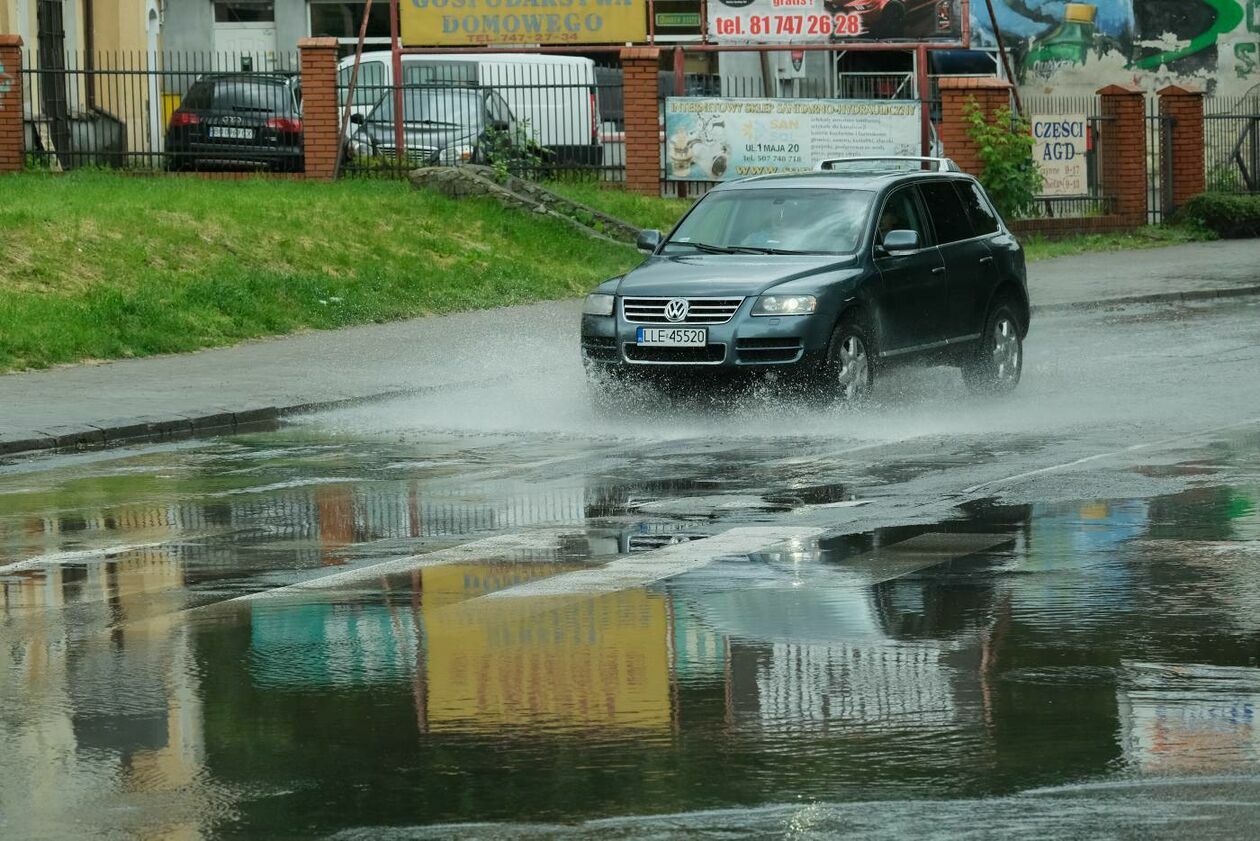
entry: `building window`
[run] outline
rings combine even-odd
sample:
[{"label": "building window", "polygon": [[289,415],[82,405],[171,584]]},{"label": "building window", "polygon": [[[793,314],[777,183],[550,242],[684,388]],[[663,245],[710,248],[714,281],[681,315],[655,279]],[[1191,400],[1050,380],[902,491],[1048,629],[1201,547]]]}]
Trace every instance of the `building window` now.
[{"label": "building window", "polygon": [[[344,41],[357,41],[366,3],[362,2],[327,2],[316,0],[310,3],[310,33],[312,37],[334,37]],[[372,41],[383,38],[388,40],[390,33],[390,6],[388,2],[373,2],[368,21],[366,36]]]},{"label": "building window", "polygon": [[274,3],[270,2],[214,2],[215,23],[244,23],[275,22]]}]

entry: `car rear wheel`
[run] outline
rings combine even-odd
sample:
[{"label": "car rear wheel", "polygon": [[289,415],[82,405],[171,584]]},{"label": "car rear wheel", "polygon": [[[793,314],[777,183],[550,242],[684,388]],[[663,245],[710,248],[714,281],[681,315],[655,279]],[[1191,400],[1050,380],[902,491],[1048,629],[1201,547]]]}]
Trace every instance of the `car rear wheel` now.
[{"label": "car rear wheel", "polygon": [[1009,301],[999,300],[992,307],[985,323],[985,327],[973,357],[963,368],[964,382],[973,393],[987,395],[1003,395],[1013,391],[1021,380],[1023,362],[1022,331],[1014,308]]},{"label": "car rear wheel", "polygon": [[833,332],[829,347],[824,381],[829,394],[835,402],[850,405],[859,405],[868,400],[872,394],[875,378],[875,346],[872,334],[862,318],[853,315],[845,315]]}]

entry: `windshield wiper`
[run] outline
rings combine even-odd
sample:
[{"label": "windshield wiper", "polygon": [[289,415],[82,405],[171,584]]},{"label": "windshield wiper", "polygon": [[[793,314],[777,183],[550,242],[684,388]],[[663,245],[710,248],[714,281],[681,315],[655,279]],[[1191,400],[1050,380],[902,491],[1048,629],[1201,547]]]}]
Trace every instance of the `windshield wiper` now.
[{"label": "windshield wiper", "polygon": [[769,247],[741,246],[733,246],[730,250],[736,253],[758,254],[779,255],[795,255],[817,253],[797,250],[773,248]]},{"label": "windshield wiper", "polygon": [[689,241],[670,241],[666,245],[682,245],[689,246],[708,253],[723,254],[732,254],[737,253],[735,249],[701,242]]},{"label": "windshield wiper", "polygon": [[409,120],[405,121],[405,125],[437,126],[449,127],[459,127],[461,124],[457,122],[442,121],[425,119],[419,120]]}]

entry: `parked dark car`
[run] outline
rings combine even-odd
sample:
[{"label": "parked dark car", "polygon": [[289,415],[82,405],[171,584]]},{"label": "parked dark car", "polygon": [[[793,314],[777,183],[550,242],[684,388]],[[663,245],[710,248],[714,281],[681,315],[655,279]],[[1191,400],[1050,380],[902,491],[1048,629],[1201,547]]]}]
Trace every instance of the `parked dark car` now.
[{"label": "parked dark car", "polygon": [[953,0],[866,0],[824,0],[824,6],[831,14],[859,14],[862,19],[864,36],[883,39],[906,39],[927,38],[950,32],[953,28]]},{"label": "parked dark car", "polygon": [[657,231],[643,231],[638,245],[650,255],[640,266],[599,286],[586,300],[581,325],[581,354],[595,388],[614,388],[625,376],[649,373],[711,379],[720,374],[776,373],[813,393],[847,402],[865,399],[884,366],[911,361],[958,366],[974,392],[1006,393],[1019,383],[1030,316],[1023,251],[976,180],[937,160],[937,171],[905,170],[906,159],[891,159],[896,166],[883,172],[874,161],[827,162],[835,171],[747,179],[718,186],[699,200],[666,238]]},{"label": "parked dark car", "polygon": [[203,76],[193,83],[170,118],[166,138],[168,169],[189,170],[205,166],[224,167],[264,167],[281,171],[301,171],[303,167],[303,143],[300,82],[295,76],[261,73],[233,73]]},{"label": "parked dark car", "polygon": [[[515,144],[519,139],[515,119],[503,98],[491,89],[442,85],[404,86],[402,94],[405,155],[411,165],[424,166],[487,162],[489,132],[497,132],[498,143]],[[348,141],[348,156],[355,159],[374,158],[394,159],[397,142],[394,117],[395,105],[393,93],[387,93],[367,115],[352,115],[353,130]]]}]

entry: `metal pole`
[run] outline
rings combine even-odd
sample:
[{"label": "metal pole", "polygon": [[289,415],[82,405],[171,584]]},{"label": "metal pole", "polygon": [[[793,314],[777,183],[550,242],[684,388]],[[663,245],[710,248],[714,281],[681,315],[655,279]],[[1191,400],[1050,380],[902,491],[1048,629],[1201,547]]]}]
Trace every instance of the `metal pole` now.
[{"label": "metal pole", "polygon": [[1022,115],[1023,111],[1019,89],[1010,66],[1008,54],[1005,47],[1000,28],[997,22],[992,0],[985,0],[994,34],[1007,78],[1011,85],[1016,107],[1016,113]]},{"label": "metal pole", "polygon": [[[675,46],[673,53],[674,95],[680,97],[686,94],[685,78],[685,56],[682,46]],[[678,198],[687,198],[687,182],[678,182]]]},{"label": "metal pole", "polygon": [[928,74],[928,51],[925,46],[919,45],[916,49],[915,57],[916,73],[916,82],[921,109],[921,154],[926,157],[931,154],[930,126],[931,122],[930,103],[930,82]]},{"label": "metal pole", "polygon": [[393,87],[392,91],[393,101],[395,145],[395,160],[399,170],[403,168],[405,145],[402,76],[403,65],[402,58],[402,47],[400,37],[400,0],[390,0],[390,17]]},{"label": "metal pole", "polygon": [[339,130],[338,154],[335,162],[333,178],[335,180],[339,177],[343,160],[351,108],[356,86],[370,13],[372,8],[372,0],[366,0],[365,8],[360,27],[354,61],[346,93],[346,98]]}]

